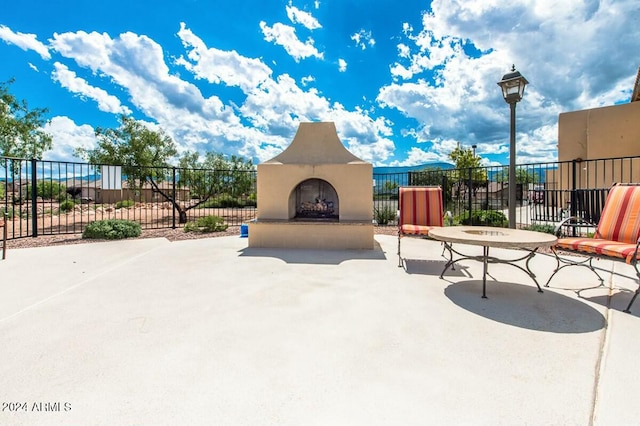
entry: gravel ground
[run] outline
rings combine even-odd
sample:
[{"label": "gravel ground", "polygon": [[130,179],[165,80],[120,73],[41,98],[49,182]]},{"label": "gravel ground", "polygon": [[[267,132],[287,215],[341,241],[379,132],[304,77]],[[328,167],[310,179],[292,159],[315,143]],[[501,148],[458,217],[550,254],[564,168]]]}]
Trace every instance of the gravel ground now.
[{"label": "gravel ground", "polygon": [[[65,234],[61,235],[41,235],[35,238],[28,237],[7,241],[7,250],[25,248],[49,246],[72,244],[81,244],[105,241],[108,240],[88,239],[83,239],[81,234]],[[230,226],[226,231],[213,233],[205,233],[185,232],[182,228],[174,229],[169,228],[144,230],[139,238],[165,238],[171,241],[175,241],[205,238],[212,238],[225,236],[240,235],[240,226]],[[375,234],[392,235],[397,235],[397,227],[393,226],[376,226],[374,229]]]}]

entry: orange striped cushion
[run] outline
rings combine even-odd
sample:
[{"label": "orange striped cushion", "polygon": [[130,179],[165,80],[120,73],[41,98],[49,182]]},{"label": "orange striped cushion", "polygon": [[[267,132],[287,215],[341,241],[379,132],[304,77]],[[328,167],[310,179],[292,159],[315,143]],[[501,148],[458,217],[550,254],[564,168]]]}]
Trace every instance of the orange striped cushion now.
[{"label": "orange striped cushion", "polygon": [[608,240],[630,244],[635,244],[640,236],[640,185],[622,185],[618,184],[611,188],[607,197],[603,211],[595,233],[595,238]]},{"label": "orange striped cushion", "polygon": [[400,226],[400,234],[417,235],[428,235],[430,230],[436,228],[436,226],[427,226],[417,225],[405,224]]},{"label": "orange striped cushion", "polygon": [[[630,244],[608,240],[593,238],[559,238],[555,249],[564,249],[577,251],[624,259],[626,263],[631,263],[636,246],[636,244]],[[640,252],[636,257],[640,260]]]},{"label": "orange striped cushion", "polygon": [[402,233],[403,225],[408,225],[429,226],[433,227],[438,226],[443,226],[443,210],[442,191],[440,187],[401,187],[399,190],[399,201],[400,209],[399,226]]}]

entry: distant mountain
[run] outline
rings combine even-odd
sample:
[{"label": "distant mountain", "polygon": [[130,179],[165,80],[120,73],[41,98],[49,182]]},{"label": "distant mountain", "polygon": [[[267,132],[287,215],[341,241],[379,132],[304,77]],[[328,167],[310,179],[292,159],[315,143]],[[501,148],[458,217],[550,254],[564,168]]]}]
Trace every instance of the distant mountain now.
[{"label": "distant mountain", "polygon": [[416,171],[421,170],[427,168],[438,168],[446,170],[455,168],[455,166],[451,164],[442,162],[434,162],[436,163],[431,163],[419,165],[411,166],[395,167],[387,166],[373,167],[373,174],[383,174],[404,173],[412,171]]}]

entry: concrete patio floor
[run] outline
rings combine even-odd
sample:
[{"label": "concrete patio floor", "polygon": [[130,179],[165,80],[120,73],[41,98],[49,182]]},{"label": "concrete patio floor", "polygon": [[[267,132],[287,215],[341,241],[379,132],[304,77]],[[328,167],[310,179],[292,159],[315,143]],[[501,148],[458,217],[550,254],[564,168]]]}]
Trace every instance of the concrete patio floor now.
[{"label": "concrete patio floor", "polygon": [[[640,423],[640,369],[636,366],[640,345],[640,301],[628,315],[622,312],[636,287],[632,267],[600,260],[606,286],[581,292],[579,298],[574,290],[599,284],[594,275],[585,268],[564,269],[541,294],[526,274],[508,265],[491,265],[486,299],[481,299],[481,264],[468,260],[439,280],[444,261],[439,242],[405,238],[402,245],[407,268],[397,268],[396,237],[378,235],[379,248],[372,251],[320,251],[247,248],[247,239],[228,237],[172,242],[154,239],[10,250],[0,266],[0,425],[344,425],[505,424],[619,425]],[[538,254],[531,263],[543,285],[556,264],[552,257]],[[508,250],[491,250],[494,255],[509,256]]]}]

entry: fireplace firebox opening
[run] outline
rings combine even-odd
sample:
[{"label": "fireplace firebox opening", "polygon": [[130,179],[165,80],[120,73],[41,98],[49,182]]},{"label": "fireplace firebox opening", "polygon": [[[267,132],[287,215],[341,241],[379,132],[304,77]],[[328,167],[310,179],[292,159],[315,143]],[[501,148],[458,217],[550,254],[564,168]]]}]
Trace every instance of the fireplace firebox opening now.
[{"label": "fireplace firebox opening", "polygon": [[296,186],[291,195],[293,198],[295,210],[294,220],[308,220],[339,221],[339,205],[337,192],[331,184],[324,180],[316,178],[312,178],[303,181]]}]

